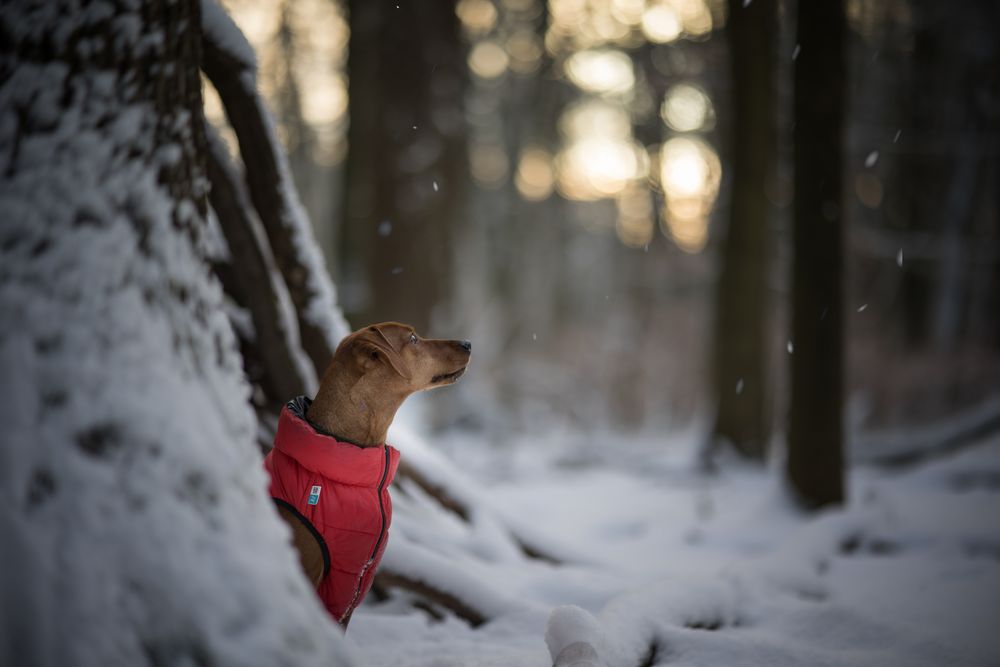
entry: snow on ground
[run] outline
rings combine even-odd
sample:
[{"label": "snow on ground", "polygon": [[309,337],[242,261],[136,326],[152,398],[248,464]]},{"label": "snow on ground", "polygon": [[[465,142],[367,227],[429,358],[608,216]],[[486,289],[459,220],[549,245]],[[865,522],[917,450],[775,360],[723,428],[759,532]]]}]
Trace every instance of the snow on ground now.
[{"label": "snow on ground", "polygon": [[347,637],[370,665],[552,665],[546,634],[554,651],[580,640],[593,647],[605,665],[859,665],[884,666],[999,665],[1000,649],[1000,436],[914,469],[891,472],[859,467],[850,473],[851,500],[847,507],[810,516],[791,507],[774,471],[762,471],[731,462],[713,477],[695,473],[683,442],[622,442],[622,438],[561,438],[558,442],[529,440],[490,455],[483,444],[454,435],[441,446],[448,459],[479,481],[489,500],[513,525],[528,525],[559,542],[562,551],[580,554],[576,564],[555,565],[526,559],[488,557],[462,568],[494,579],[485,583],[520,602],[476,630],[450,615],[438,623],[400,598],[366,605],[356,613]]}]

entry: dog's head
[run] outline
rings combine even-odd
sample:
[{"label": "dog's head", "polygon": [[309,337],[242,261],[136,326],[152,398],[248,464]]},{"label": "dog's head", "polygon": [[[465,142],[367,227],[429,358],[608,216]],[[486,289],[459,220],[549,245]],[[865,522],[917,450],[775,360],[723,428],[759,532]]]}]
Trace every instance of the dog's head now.
[{"label": "dog's head", "polygon": [[388,389],[408,394],[453,383],[464,373],[471,357],[471,342],[465,341],[421,338],[411,326],[394,322],[387,322],[366,327],[353,333],[338,347],[337,356],[347,355],[347,362],[365,377]]}]

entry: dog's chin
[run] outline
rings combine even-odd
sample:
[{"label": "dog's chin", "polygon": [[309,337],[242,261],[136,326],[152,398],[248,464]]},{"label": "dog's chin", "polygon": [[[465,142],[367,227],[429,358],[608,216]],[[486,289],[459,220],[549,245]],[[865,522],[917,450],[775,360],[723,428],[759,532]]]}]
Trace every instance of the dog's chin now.
[{"label": "dog's chin", "polygon": [[465,365],[457,370],[450,373],[442,374],[434,376],[431,380],[431,386],[441,386],[454,383],[463,375],[466,370]]}]

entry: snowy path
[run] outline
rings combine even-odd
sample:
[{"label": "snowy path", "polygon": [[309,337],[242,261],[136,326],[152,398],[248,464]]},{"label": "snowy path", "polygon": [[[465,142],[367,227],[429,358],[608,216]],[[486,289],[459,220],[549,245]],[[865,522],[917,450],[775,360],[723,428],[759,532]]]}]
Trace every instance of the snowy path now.
[{"label": "snowy path", "polygon": [[551,665],[545,635],[551,609],[575,604],[587,611],[579,630],[573,613],[561,609],[554,630],[592,643],[607,665],[637,666],[652,656],[652,665],[859,665],[884,666],[999,665],[1000,656],[1000,437],[978,447],[905,473],[890,474],[861,469],[851,475],[851,504],[845,509],[808,518],[788,506],[773,475],[734,466],[711,478],[694,475],[684,465],[664,463],[662,453],[645,445],[591,457],[588,466],[557,466],[558,456],[518,455],[507,462],[509,479],[491,484],[488,494],[510,516],[544,531],[581,555],[581,564],[556,566],[534,561],[496,561],[484,565],[497,586],[526,602],[523,610],[509,613],[475,630],[453,617],[436,623],[401,600],[366,606],[354,617],[348,637],[366,665]]}]

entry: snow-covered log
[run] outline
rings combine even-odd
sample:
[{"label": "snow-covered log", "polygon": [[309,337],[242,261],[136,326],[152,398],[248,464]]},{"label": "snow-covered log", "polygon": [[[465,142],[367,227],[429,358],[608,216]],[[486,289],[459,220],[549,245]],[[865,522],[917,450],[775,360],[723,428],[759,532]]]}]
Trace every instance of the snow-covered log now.
[{"label": "snow-covered log", "polygon": [[200,155],[204,143],[198,63],[198,2],[77,3],[66,0],[13,0],[0,11],[0,157],[0,411],[0,665],[333,665],[350,663],[345,646],[300,572],[284,528],[267,496],[265,475],[253,442],[256,426],[221,291],[206,265],[203,250],[205,177]]},{"label": "snow-covered log", "polygon": [[312,361],[317,375],[324,372],[340,339],[349,333],[349,328],[336,303],[336,294],[311,228],[291,180],[290,170],[274,129],[273,121],[256,88],[256,62],[251,48],[237,26],[214,0],[203,0],[203,70],[220,95],[229,122],[236,134],[244,167],[248,190],[296,309],[302,345]]}]

